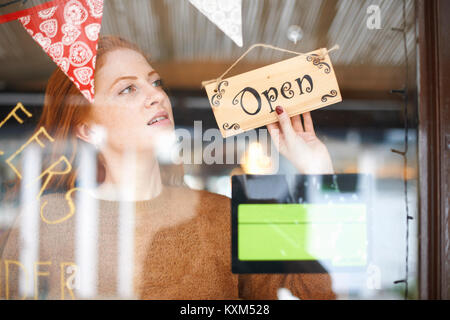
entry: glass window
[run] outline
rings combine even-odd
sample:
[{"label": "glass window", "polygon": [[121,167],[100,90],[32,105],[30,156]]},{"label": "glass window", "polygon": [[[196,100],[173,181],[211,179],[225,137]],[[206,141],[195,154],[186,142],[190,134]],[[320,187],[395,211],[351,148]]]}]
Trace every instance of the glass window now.
[{"label": "glass window", "polygon": [[[59,1],[58,5],[0,25],[0,179],[2,183],[0,213],[0,296],[5,299],[77,299],[81,298],[192,299],[413,299],[418,298],[418,250],[417,73],[415,1],[298,0],[268,1],[243,0],[240,8],[230,3],[201,8],[198,1],[105,1],[102,12],[99,1]],[[339,49],[329,53],[343,101],[309,112],[286,124],[297,131],[290,136],[284,124],[278,127],[290,144],[282,151],[265,125],[224,139],[220,131],[202,81],[219,78],[252,44],[260,43],[302,54],[339,44]],[[225,78],[241,74],[296,56],[269,48],[257,48],[248,53]],[[18,3],[0,9],[2,16],[23,9]],[[239,11],[241,7],[243,44],[239,46]],[[28,1],[26,9],[46,2]]]}]

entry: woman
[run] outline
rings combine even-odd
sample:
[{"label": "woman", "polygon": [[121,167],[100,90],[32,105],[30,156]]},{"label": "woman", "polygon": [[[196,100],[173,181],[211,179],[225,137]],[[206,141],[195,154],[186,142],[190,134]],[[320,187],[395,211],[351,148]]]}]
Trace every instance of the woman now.
[{"label": "woman", "polygon": [[[231,273],[230,236],[230,200],[220,195],[173,186],[173,176],[166,178],[162,175],[155,153],[155,143],[165,134],[173,131],[174,123],[170,101],[162,87],[160,77],[137,47],[120,38],[110,36],[99,39],[95,77],[95,101],[91,106],[58,67],[48,82],[43,113],[38,128],[44,127],[55,140],[52,154],[45,162],[52,163],[64,153],[75,168],[51,180],[46,189],[73,190],[69,197],[60,192],[47,194],[41,198],[41,213],[39,247],[39,263],[35,264],[35,274],[41,275],[35,284],[35,296],[55,299],[85,297],[131,297],[148,299],[276,299],[278,288],[288,288],[294,296],[304,299],[334,299],[329,276],[323,274],[253,275],[236,275]],[[276,138],[278,150],[302,173],[331,174],[333,169],[327,149],[315,135],[310,113],[303,114],[303,125],[300,116],[290,119],[280,106],[276,108],[280,122],[268,125],[271,136]],[[87,196],[81,188],[74,189],[80,169],[76,166],[79,147],[83,142],[98,148],[98,186]],[[70,201],[77,194],[84,194],[87,203],[95,203],[97,210],[95,229],[83,224],[84,207],[79,207],[73,216],[65,214],[71,210]],[[13,229],[3,255],[3,260],[14,261],[19,254],[18,231]],[[76,265],[86,254],[84,247],[96,263]],[[132,234],[131,246],[124,250],[125,229]],[[10,267],[9,281],[18,281],[20,267],[14,272]],[[134,214],[124,219],[123,208],[128,206]],[[76,273],[78,285],[70,285],[68,278]],[[81,246],[79,241],[91,241],[90,245]],[[12,298],[14,294],[10,284],[8,298]],[[71,148],[67,150],[68,141]]]}]

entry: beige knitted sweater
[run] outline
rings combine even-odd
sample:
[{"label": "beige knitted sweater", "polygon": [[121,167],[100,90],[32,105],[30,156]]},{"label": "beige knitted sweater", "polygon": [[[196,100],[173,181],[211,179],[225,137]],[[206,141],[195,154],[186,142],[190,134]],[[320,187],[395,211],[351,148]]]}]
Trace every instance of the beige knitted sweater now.
[{"label": "beige knitted sweater", "polygon": [[[81,208],[77,207],[74,215],[60,223],[48,224],[39,216],[38,254],[33,264],[23,264],[24,244],[19,230],[20,218],[10,233],[2,254],[0,264],[0,297],[11,299],[21,298],[25,295],[19,284],[27,276],[29,285],[33,285],[32,295],[27,298],[61,299],[100,298],[179,299],[277,299],[277,288],[288,288],[294,296],[304,299],[334,299],[330,276],[325,274],[265,274],[237,275],[231,273],[230,199],[213,193],[176,187],[164,187],[160,195],[151,200],[126,203],[128,207],[134,208],[131,226],[125,234],[118,221],[124,221],[119,202],[98,200],[95,228],[84,228],[79,216]],[[48,201],[42,213],[47,221],[56,221],[66,216],[70,208],[63,194],[52,194],[42,197],[41,203]],[[95,262],[90,270],[84,270],[79,266],[82,253],[81,249],[92,251]],[[131,245],[128,249],[121,242],[131,235]],[[123,270],[132,270],[128,282]],[[87,278],[89,290],[82,290]],[[128,261],[123,258],[131,257]]]}]

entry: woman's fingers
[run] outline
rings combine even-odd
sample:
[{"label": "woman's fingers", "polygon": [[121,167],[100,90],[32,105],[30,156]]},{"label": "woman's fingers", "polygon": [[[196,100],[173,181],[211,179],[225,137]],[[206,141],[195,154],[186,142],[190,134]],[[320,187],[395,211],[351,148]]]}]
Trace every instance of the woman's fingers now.
[{"label": "woman's fingers", "polygon": [[[278,123],[270,123],[272,124],[267,124],[267,128],[270,134],[274,133],[278,133],[279,135],[279,131],[280,129]],[[278,132],[275,132],[276,131]]]},{"label": "woman's fingers", "polygon": [[267,125],[267,128],[277,149],[279,149],[280,143],[280,141],[282,138],[280,130],[278,123],[272,123]]},{"label": "woman's fingers", "polygon": [[280,126],[286,140],[286,142],[290,142],[295,137],[295,133],[290,119],[288,115],[281,106],[277,106],[276,109],[277,116],[280,124]]},{"label": "woman's fingers", "polygon": [[291,117],[291,120],[293,128],[297,133],[300,132],[304,132],[304,129],[302,123],[300,114],[295,116]]},{"label": "woman's fingers", "polygon": [[315,134],[312,118],[310,112],[308,112],[303,114],[303,119],[305,132],[307,132]]}]

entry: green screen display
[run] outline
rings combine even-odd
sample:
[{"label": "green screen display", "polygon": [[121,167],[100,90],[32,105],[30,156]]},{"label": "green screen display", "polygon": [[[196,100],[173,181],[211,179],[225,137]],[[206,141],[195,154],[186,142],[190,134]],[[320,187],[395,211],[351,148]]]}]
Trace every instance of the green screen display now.
[{"label": "green screen display", "polygon": [[246,261],[277,261],[300,260],[329,260],[333,266],[362,266],[366,264],[367,254],[366,219],[366,206],[361,204],[242,204],[238,206],[238,259]]}]

